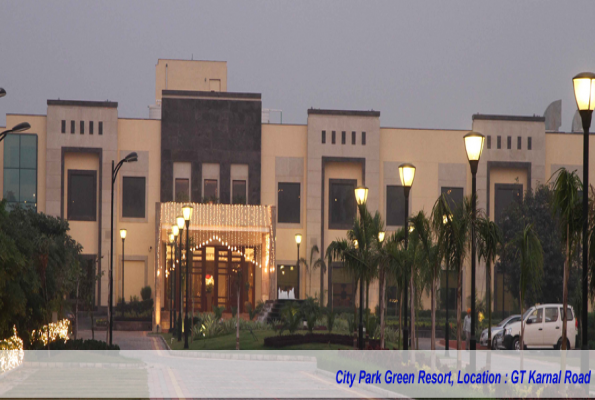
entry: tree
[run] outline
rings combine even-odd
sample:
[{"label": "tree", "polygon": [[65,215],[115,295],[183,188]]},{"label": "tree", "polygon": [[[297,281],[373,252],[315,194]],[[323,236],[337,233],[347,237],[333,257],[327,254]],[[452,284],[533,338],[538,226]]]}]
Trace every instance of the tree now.
[{"label": "tree", "polygon": [[[531,224],[527,224],[520,235],[515,239],[514,244],[517,249],[519,257],[520,272],[519,291],[519,304],[522,316],[524,313],[524,297],[528,288],[535,290],[539,290],[540,286],[540,282],[543,272],[543,252],[541,244],[538,237]],[[521,320],[520,350],[524,348],[524,334],[525,322]]]},{"label": "tree", "polygon": [[400,306],[398,310],[399,314],[399,327],[401,332],[408,328],[402,324],[402,314],[404,301],[403,297],[404,293],[403,289],[408,284],[411,268],[410,258],[407,250],[404,245],[405,231],[405,227],[398,230],[389,237],[385,246],[385,251],[387,252],[388,262],[387,270],[388,274],[396,284],[400,299],[399,304]]},{"label": "tree", "polygon": [[567,343],[567,323],[568,295],[568,283],[570,272],[570,263],[574,252],[580,239],[581,227],[582,229],[581,202],[579,196],[579,191],[583,189],[582,184],[575,171],[569,172],[565,168],[561,168],[551,177],[556,176],[553,186],[554,191],[552,209],[560,217],[562,238],[566,245],[566,256],[564,268],[563,283],[563,298],[562,349],[566,351]]},{"label": "tree", "polygon": [[492,321],[491,308],[492,310],[491,293],[491,266],[494,262],[499,248],[502,241],[502,234],[499,228],[495,222],[489,220],[489,216],[483,215],[476,220],[477,226],[477,242],[478,256],[480,260],[483,259],[486,264],[486,305],[488,317],[488,348],[492,350],[492,336],[491,331]]},{"label": "tree", "polygon": [[304,258],[299,258],[299,263],[304,266],[309,278],[309,290],[305,291],[307,293],[311,292],[312,286],[312,281],[311,283],[312,276],[312,272],[318,268],[321,268],[321,285],[320,300],[320,304],[322,307],[323,297],[323,278],[326,267],[324,260],[320,257],[316,259],[315,255],[319,254],[319,249],[317,245],[311,247],[309,262]]}]

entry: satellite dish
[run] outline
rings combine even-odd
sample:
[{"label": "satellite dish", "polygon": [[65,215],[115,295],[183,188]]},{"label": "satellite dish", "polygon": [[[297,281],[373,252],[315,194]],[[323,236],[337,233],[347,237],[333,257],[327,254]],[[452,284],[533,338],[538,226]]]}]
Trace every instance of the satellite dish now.
[{"label": "satellite dish", "polygon": [[562,100],[557,100],[549,104],[544,113],[545,121],[545,131],[552,131],[557,132],[561,126],[562,122]]},{"label": "satellite dish", "polygon": [[582,121],[582,119],[580,115],[578,109],[575,113],[572,123],[572,132],[583,132]]}]

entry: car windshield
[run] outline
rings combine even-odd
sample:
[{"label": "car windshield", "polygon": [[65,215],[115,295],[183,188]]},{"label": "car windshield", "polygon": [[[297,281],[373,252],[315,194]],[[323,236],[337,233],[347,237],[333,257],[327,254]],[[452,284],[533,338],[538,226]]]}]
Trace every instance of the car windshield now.
[{"label": "car windshield", "polygon": [[523,314],[522,318],[523,322],[527,317],[528,316],[534,311],[534,307],[533,307],[529,309]]},{"label": "car windshield", "polygon": [[513,317],[508,317],[498,323],[497,325],[498,327],[502,327],[506,325],[512,318],[515,318]]}]

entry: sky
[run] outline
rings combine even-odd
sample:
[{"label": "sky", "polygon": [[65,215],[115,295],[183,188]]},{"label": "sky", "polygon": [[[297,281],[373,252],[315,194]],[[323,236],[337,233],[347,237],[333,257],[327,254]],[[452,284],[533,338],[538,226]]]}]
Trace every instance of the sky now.
[{"label": "sky", "polygon": [[494,1],[345,1],[129,1],[1,1],[0,8],[0,84],[9,94],[0,100],[0,125],[5,125],[5,113],[47,113],[47,99],[108,100],[119,102],[119,117],[148,118],[148,105],[154,104],[155,67],[158,58],[217,60],[228,61],[228,91],[262,93],[262,108],[283,109],[283,123],[306,124],[308,107],[381,111],[381,127],[471,129],[473,113],[525,115],[542,115],[550,102],[562,99],[562,131],[569,131],[576,107],[570,79],[579,72],[595,70],[595,1]]}]

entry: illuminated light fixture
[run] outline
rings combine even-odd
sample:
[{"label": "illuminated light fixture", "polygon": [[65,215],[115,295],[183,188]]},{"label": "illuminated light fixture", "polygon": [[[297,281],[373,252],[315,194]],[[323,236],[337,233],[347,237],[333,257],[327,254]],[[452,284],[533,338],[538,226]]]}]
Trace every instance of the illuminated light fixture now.
[{"label": "illuminated light fixture", "polygon": [[403,163],[398,168],[402,186],[409,188],[411,188],[414,181],[416,171],[416,167],[412,164],[408,163]]},{"label": "illuminated light fixture", "polygon": [[359,245],[358,240],[353,240],[353,242],[355,249],[359,249]]},{"label": "illuminated light fixture", "polygon": [[169,243],[172,244],[173,244],[175,240],[175,236],[172,232],[169,236]]},{"label": "illuminated light fixture", "polygon": [[360,186],[355,189],[355,195],[357,204],[361,206],[362,205],[366,203],[368,194],[368,188],[364,186]]},{"label": "illuminated light fixture", "polygon": [[378,234],[378,239],[381,244],[384,241],[385,237],[385,233],[384,231],[380,231]]},{"label": "illuminated light fixture", "polygon": [[295,241],[297,244],[301,244],[302,240],[302,235],[298,233],[299,234],[295,234]]},{"label": "illuminated light fixture", "polygon": [[294,270],[294,266],[291,266],[290,269],[292,272]]},{"label": "illuminated light fixture", "polygon": [[281,264],[280,269],[284,269],[284,265],[282,265]]},{"label": "illuminated light fixture", "polygon": [[[468,159],[471,164],[475,163],[476,164],[479,162],[483,149],[485,137],[481,133],[471,131],[464,136],[464,142],[467,155]],[[477,169],[477,164],[475,166],[475,172]],[[472,168],[473,171],[473,165]]]},{"label": "illuminated light fixture", "polygon": [[409,227],[409,231],[410,233],[414,231],[415,229],[414,225],[412,224],[410,224]]},{"label": "illuminated light fixture", "polygon": [[187,205],[182,208],[183,216],[183,217],[185,221],[189,221],[191,218],[193,210],[193,207],[189,205]]},{"label": "illuminated light fixture", "polygon": [[185,221],[183,216],[179,216],[176,218],[176,222],[179,229],[181,230],[183,229],[185,225]]},{"label": "illuminated light fixture", "polygon": [[174,237],[177,237],[179,234],[179,227],[177,225],[173,225],[172,228],[172,235],[173,233]]},{"label": "illuminated light fixture", "polygon": [[282,275],[286,274],[285,273],[285,271],[282,271]]},{"label": "illuminated light fixture", "polygon": [[595,108],[595,73],[584,72],[575,76],[573,79],[574,92],[577,105],[579,111],[584,111],[588,110],[593,111]]}]

